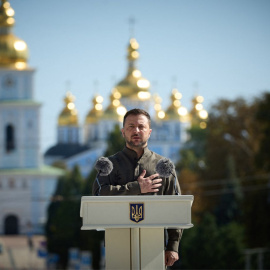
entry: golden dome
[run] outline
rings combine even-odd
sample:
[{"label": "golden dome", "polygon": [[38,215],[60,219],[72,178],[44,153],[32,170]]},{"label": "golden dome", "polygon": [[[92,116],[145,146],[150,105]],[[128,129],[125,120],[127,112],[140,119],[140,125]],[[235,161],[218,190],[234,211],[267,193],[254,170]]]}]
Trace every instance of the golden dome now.
[{"label": "golden dome", "polygon": [[170,96],[171,102],[171,103],[167,110],[166,109],[166,114],[165,119],[168,120],[180,120],[180,116],[178,112],[178,110],[181,106],[181,102],[180,101],[182,97],[182,95],[175,87],[172,91],[171,98]]},{"label": "golden dome", "polygon": [[118,121],[120,121],[123,114],[125,114],[126,110],[121,104],[120,100],[121,96],[120,92],[115,88],[114,88],[110,96],[110,103],[108,107],[106,109],[102,117],[104,119],[108,119]]},{"label": "golden dome", "polygon": [[155,104],[154,107],[156,114],[155,112],[155,116],[157,120],[161,120],[165,118],[165,113],[162,109],[161,102],[162,102],[162,98],[159,95],[155,94],[154,96],[154,100]]},{"label": "golden dome", "polygon": [[137,69],[135,63],[136,61],[139,57],[139,52],[137,51],[139,47],[139,45],[136,40],[137,39],[132,38],[131,40],[130,38],[129,44],[127,50],[128,51],[127,58],[129,63],[128,67],[128,71],[126,77],[118,83],[115,87],[120,93],[123,97],[128,97],[132,99],[138,100],[148,100],[151,96],[149,92],[150,84],[150,82],[146,79],[141,76],[141,72]]},{"label": "golden dome", "polygon": [[100,118],[103,114],[103,106],[102,108],[103,97],[99,95],[97,95],[92,99],[93,107],[89,112],[86,117],[85,122],[85,124],[93,124],[98,122]]},{"label": "golden dome", "polygon": [[208,112],[203,108],[203,104],[202,103],[204,100],[205,99],[201,96],[195,96],[192,100],[192,106],[193,104],[191,111],[190,110],[191,121],[193,125],[198,125],[203,129],[207,127],[206,120],[207,122],[208,116]]},{"label": "golden dome", "polygon": [[14,67],[18,69],[23,69],[27,67],[28,53],[27,44],[22,40],[18,38],[13,34],[11,33],[11,29],[14,25],[15,21],[13,17],[15,13],[13,9],[10,7],[10,3],[6,0],[2,0],[0,8],[0,67]]},{"label": "golden dome", "polygon": [[77,110],[76,110],[74,102],[75,98],[70,92],[67,92],[66,96],[64,99],[64,101],[66,105],[65,107],[60,114],[58,120],[58,125],[61,126],[78,126],[78,121]]}]

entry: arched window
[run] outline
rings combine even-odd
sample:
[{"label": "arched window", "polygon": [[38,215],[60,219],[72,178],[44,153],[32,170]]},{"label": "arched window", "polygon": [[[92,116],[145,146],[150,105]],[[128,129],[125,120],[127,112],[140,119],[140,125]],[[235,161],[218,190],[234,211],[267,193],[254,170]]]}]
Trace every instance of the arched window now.
[{"label": "arched window", "polygon": [[6,145],[6,152],[9,152],[15,149],[15,131],[13,126],[9,124],[9,125],[6,126],[6,132],[5,130],[6,135],[5,133],[6,137],[5,139]]},{"label": "arched window", "polygon": [[13,215],[9,215],[5,218],[4,223],[4,234],[9,235],[15,235],[19,233],[19,221],[17,216]]}]

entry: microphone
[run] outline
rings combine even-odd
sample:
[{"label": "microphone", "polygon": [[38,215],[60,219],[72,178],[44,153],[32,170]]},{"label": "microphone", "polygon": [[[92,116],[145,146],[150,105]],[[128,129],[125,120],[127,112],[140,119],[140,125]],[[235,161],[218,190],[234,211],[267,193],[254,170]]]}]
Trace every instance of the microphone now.
[{"label": "microphone", "polygon": [[176,185],[176,181],[177,177],[174,174],[175,167],[173,163],[170,159],[166,158],[161,158],[156,165],[156,171],[161,177],[165,177],[166,178],[173,174],[174,178],[174,185],[175,193],[176,195],[180,195],[180,194],[177,189]]},{"label": "microphone", "polygon": [[98,184],[99,188],[97,193],[96,196],[99,196],[101,188],[101,186],[98,179],[99,176],[106,176],[110,174],[113,169],[113,164],[108,158],[104,157],[101,157],[96,161],[95,168],[98,172],[98,174],[96,178],[96,180]]},{"label": "microphone", "polygon": [[108,158],[104,157],[100,157],[96,162],[95,167],[99,174],[99,175],[104,176],[106,176],[110,174],[113,168],[113,164],[112,163]]}]

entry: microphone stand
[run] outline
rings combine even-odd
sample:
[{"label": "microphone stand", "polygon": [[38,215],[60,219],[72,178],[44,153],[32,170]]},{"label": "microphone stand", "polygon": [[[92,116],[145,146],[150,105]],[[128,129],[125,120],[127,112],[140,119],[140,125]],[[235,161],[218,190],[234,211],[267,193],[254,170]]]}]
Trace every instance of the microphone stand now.
[{"label": "microphone stand", "polygon": [[96,181],[99,187],[98,192],[97,191],[96,196],[100,196],[101,186],[99,181],[98,178],[101,172],[102,171],[99,171],[97,177],[96,176]]},{"label": "microphone stand", "polygon": [[176,175],[175,175],[172,173],[171,173],[174,177],[174,185],[175,195],[180,195],[179,191],[177,190],[176,183],[177,178]]}]

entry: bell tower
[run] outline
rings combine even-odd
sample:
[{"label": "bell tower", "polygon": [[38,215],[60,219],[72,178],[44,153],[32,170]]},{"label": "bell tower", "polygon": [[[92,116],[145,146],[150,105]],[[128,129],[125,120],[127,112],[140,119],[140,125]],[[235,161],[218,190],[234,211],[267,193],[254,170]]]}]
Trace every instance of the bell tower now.
[{"label": "bell tower", "polygon": [[40,108],[40,103],[34,101],[33,92],[33,81],[34,69],[28,67],[27,63],[28,59],[28,51],[27,44],[12,33],[12,30],[15,23],[14,16],[14,11],[7,0],[2,0],[0,5],[0,169],[21,168],[35,168],[40,167],[41,159],[39,140],[40,140],[39,116]]}]

